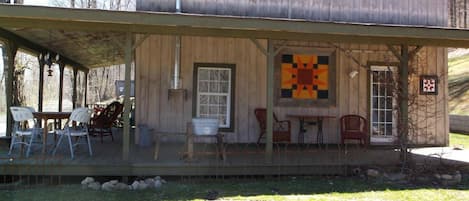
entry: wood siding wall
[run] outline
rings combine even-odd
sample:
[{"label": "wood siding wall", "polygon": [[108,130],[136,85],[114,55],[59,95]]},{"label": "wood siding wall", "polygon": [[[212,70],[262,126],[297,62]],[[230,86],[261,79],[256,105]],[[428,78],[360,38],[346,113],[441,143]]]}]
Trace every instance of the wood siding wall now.
[{"label": "wood siding wall", "polygon": [[[174,95],[168,98],[171,70],[174,64],[174,36],[165,36],[151,35],[136,49],[136,118],[137,124],[145,124],[159,132],[185,132],[185,126],[192,118],[192,96],[193,71],[194,63],[227,63],[236,65],[235,108],[235,132],[227,134],[227,142],[255,142],[259,134],[259,127],[254,115],[254,108],[266,106],[266,56],[248,39],[201,37],[182,37],[181,69],[182,68],[183,87],[188,90],[186,99],[181,95]],[[287,119],[286,114],[315,114],[336,116],[336,119],[324,121],[324,142],[329,143],[339,143],[339,134],[338,117],[347,114],[358,114],[369,118],[369,74],[367,69],[358,65],[353,58],[365,66],[370,62],[398,62],[385,45],[349,44],[332,44],[309,42],[288,42],[287,46],[296,46],[316,48],[335,48],[337,53],[336,83],[337,87],[337,105],[328,107],[311,107],[307,108],[289,107],[275,107],[274,111],[280,119]],[[411,141],[417,144],[423,144],[444,145],[448,143],[448,138],[447,77],[447,65],[446,48],[422,48],[410,65],[416,67],[416,74],[412,74],[410,90],[412,94],[418,94],[419,75],[432,75],[436,74],[440,76],[439,96],[416,96],[417,104],[412,104],[410,108],[410,117],[418,129],[411,133]],[[292,140],[296,143],[299,124],[296,119],[290,119],[292,123]],[[315,142],[316,127],[311,127],[306,134],[305,142]],[[353,79],[347,75],[354,70],[358,70],[359,74]],[[263,47],[267,46],[267,40],[260,40]]]},{"label": "wood siding wall", "polygon": [[[317,21],[358,22],[368,23],[391,24],[421,25],[438,26],[447,26],[448,13],[447,4],[447,0],[181,0],[181,6],[182,12],[187,13],[238,16],[267,17],[281,18],[304,19]],[[137,0],[137,10],[165,12],[175,12],[176,0]]]}]

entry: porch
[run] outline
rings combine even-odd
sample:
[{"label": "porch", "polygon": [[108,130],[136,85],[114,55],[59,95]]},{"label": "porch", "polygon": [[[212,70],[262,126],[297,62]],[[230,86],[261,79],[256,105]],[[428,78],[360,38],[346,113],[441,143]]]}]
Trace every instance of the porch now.
[{"label": "porch", "polygon": [[[370,111],[369,82],[370,61],[378,61],[385,65],[392,63],[399,65],[399,81],[406,84],[403,93],[418,93],[417,76],[409,76],[409,63],[415,62],[420,73],[430,73],[445,77],[445,49],[439,46],[452,46],[469,47],[468,31],[431,27],[394,26],[361,24],[333,23],[255,18],[244,18],[153,13],[107,12],[91,10],[25,7],[0,5],[0,26],[8,31],[3,37],[17,34],[32,39],[42,34],[42,46],[52,46],[57,38],[62,41],[55,47],[72,56],[76,53],[69,47],[75,45],[73,41],[63,46],[69,38],[80,38],[84,47],[79,49],[77,59],[85,64],[83,71],[95,67],[97,61],[125,62],[125,93],[124,129],[117,134],[114,142],[99,143],[97,139],[93,139],[94,157],[89,157],[86,152],[77,153],[78,158],[70,161],[68,151],[63,150],[55,157],[36,154],[27,159],[16,156],[11,160],[6,154],[6,146],[2,146],[0,169],[6,174],[49,175],[247,175],[344,174],[349,166],[390,166],[398,163],[398,152],[386,147],[372,147],[365,149],[352,145],[345,148],[334,145],[319,148],[315,145],[297,145],[296,141],[300,126],[295,122],[292,127],[292,144],[278,147],[273,141],[273,112],[283,119],[294,113],[303,113],[334,116],[334,120],[325,121],[325,143],[338,144],[338,120],[341,116],[353,113],[367,116]],[[194,64],[198,62],[235,63],[238,67],[236,97],[233,101],[233,112],[236,116],[231,118],[237,127],[227,132],[227,161],[218,160],[214,155],[214,147],[205,143],[196,145],[196,149],[210,154],[196,154],[197,161],[187,162],[181,158],[184,148],[184,139],[175,140],[163,139],[158,160],[154,160],[153,147],[145,148],[138,147],[135,142],[138,138],[129,127],[131,66],[136,65],[137,123],[145,123],[162,132],[184,132],[184,126],[194,116],[196,103],[190,93],[195,87]],[[334,50],[335,59],[330,59],[336,69],[330,76],[337,84],[331,86],[331,105],[309,105],[307,109],[290,105],[280,107],[273,98],[278,92],[278,73],[274,64],[275,58],[284,45]],[[416,144],[447,144],[447,109],[445,96],[447,83],[444,78],[439,86],[440,96],[419,97],[418,101],[428,104],[420,107],[425,109],[425,113],[409,108],[406,98],[395,107],[401,114],[399,123],[406,126],[410,118],[415,117],[425,128],[424,135],[414,134],[410,140]],[[169,91],[172,81],[169,75],[174,62],[175,43],[178,39],[183,43],[181,65],[181,72],[185,79],[181,81],[186,90],[180,97]],[[265,107],[267,112],[265,142],[261,147],[255,144],[259,131],[253,112],[256,107]],[[8,38],[7,43],[11,43],[8,64],[13,67],[12,58],[17,49],[18,41],[24,42],[24,38],[13,36]],[[425,45],[425,61],[412,61],[412,57]],[[87,48],[96,47],[104,53],[88,55]],[[7,77],[7,91],[13,90],[11,77]],[[313,143],[314,136],[310,130],[305,141]],[[74,90],[73,103],[77,102],[78,91]],[[358,79],[350,75],[352,71],[358,73]],[[35,13],[53,13],[53,17],[45,15]],[[38,101],[38,109],[42,111],[42,102]],[[36,53],[50,50],[39,48]],[[9,98],[8,107],[15,104]],[[81,70],[77,64],[73,72]],[[254,65],[256,73],[250,72]],[[114,38],[105,36],[114,33]],[[98,60],[84,60],[94,57]],[[212,47],[205,51],[207,44]],[[99,48],[101,42],[105,48]],[[11,68],[8,73],[13,74]]]},{"label": "porch", "polygon": [[[43,156],[39,147],[33,150],[30,158],[24,158],[17,149],[12,156],[8,158],[6,146],[2,146],[0,153],[0,171],[5,175],[69,175],[73,176],[80,175],[86,176],[93,175],[113,176],[118,175],[138,176],[145,175],[165,175],[176,176],[209,175],[213,176],[244,175],[342,175],[350,171],[350,167],[363,166],[394,166],[399,164],[399,152],[391,148],[374,147],[364,148],[353,144],[346,147],[339,147],[335,145],[324,146],[320,148],[312,144],[299,145],[295,144],[274,146],[273,158],[272,163],[265,163],[265,151],[264,144],[258,145],[254,143],[248,144],[241,144],[226,143],[226,161],[221,160],[216,156],[215,143],[196,143],[194,148],[195,154],[193,161],[187,161],[183,156],[185,149],[183,136],[178,136],[163,138],[161,142],[160,153],[158,160],[154,160],[154,146],[140,147],[131,142],[130,155],[139,157],[132,157],[127,160],[122,160],[122,129],[116,129],[114,143],[107,139],[102,145],[98,138],[92,138],[93,156],[89,156],[85,146],[79,147],[74,160],[70,160],[70,154],[65,143],[55,156],[48,154]],[[49,149],[50,150],[54,139],[50,137]]]}]

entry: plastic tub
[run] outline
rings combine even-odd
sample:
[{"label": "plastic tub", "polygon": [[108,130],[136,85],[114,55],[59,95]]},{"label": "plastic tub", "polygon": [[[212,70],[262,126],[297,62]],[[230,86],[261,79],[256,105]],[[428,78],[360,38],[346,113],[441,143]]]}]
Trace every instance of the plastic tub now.
[{"label": "plastic tub", "polygon": [[193,118],[192,120],[193,134],[196,135],[216,135],[218,132],[219,121],[218,119],[208,118]]}]

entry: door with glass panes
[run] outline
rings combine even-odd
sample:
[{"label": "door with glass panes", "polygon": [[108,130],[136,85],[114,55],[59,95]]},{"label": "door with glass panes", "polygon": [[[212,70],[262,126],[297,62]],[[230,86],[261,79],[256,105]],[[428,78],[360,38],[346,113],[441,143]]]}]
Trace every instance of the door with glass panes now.
[{"label": "door with glass panes", "polygon": [[396,93],[397,89],[396,85],[397,81],[397,74],[396,67],[392,66],[371,66],[370,85],[370,140],[371,144],[387,144],[394,143],[397,138],[397,130]]}]

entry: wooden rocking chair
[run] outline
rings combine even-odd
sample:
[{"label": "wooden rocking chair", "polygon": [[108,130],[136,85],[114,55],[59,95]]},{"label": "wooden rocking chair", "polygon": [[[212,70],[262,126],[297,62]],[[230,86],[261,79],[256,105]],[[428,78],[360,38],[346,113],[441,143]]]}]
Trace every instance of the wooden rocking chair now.
[{"label": "wooden rocking chair", "polygon": [[103,143],[103,137],[106,136],[111,136],[112,141],[114,141],[112,131],[112,127],[114,123],[122,112],[123,110],[123,105],[116,101],[114,102],[113,102],[109,105],[101,112],[96,116],[92,118],[90,123],[89,130],[90,135],[95,136],[100,135],[101,139],[101,143]]}]

